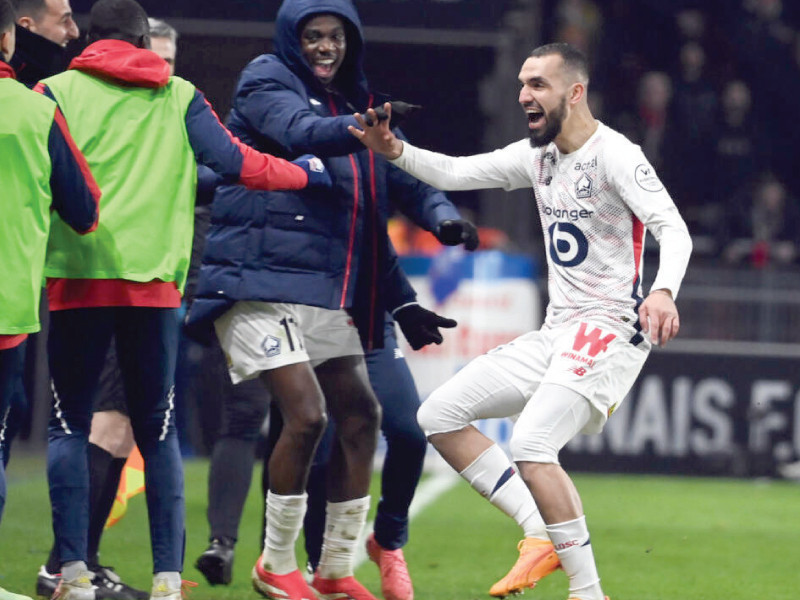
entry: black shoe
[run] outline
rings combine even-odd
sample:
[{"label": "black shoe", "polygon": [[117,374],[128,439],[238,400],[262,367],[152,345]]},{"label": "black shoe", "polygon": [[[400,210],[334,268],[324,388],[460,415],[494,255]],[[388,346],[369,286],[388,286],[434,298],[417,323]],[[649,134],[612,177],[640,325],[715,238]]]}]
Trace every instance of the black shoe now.
[{"label": "black shoe", "polygon": [[44,565],[42,564],[37,575],[36,590],[37,596],[41,596],[47,598],[51,598],[56,589],[61,578],[60,573],[54,574],[49,573]]},{"label": "black shoe", "polygon": [[196,568],[202,573],[210,584],[215,585],[219,584],[228,585],[232,582],[232,573],[234,554],[234,542],[226,539],[213,538],[207,549],[200,555],[195,564]]},{"label": "black shoe", "polygon": [[95,594],[96,600],[149,600],[151,594],[145,591],[136,589],[124,583],[112,567],[98,566],[90,569],[95,574],[92,583],[96,587]]}]

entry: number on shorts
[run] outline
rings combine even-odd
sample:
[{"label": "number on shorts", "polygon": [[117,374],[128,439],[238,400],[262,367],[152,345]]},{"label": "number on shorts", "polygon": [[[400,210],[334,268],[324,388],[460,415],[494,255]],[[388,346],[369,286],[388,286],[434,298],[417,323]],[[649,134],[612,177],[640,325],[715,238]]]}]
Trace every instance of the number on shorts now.
[{"label": "number on shorts", "polygon": [[[297,327],[297,324],[293,317],[289,316],[283,318],[279,323],[284,327],[289,345],[290,351],[295,351],[295,347],[294,338],[290,326],[290,322],[293,327]],[[302,349],[302,343],[299,339],[297,340],[299,348]]]}]

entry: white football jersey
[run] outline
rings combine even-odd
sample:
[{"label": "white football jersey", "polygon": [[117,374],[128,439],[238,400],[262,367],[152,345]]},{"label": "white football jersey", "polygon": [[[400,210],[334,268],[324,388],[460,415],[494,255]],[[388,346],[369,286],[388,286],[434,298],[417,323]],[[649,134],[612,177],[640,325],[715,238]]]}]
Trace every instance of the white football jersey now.
[{"label": "white football jersey", "polygon": [[588,320],[604,324],[635,341],[640,340],[637,309],[642,300],[641,280],[645,230],[651,231],[660,246],[659,270],[651,289],[668,288],[676,297],[691,254],[691,240],[686,226],[671,198],[639,147],[600,122],[596,131],[581,148],[569,154],[561,154],[553,143],[541,148],[532,148],[528,140],[524,139],[493,152],[466,157],[452,157],[419,149],[405,142],[403,154],[393,162],[419,179],[443,190],[459,190],[498,187],[509,190],[532,186],[541,218],[547,255],[549,300],[545,323],[550,326],[558,326],[576,320]]}]

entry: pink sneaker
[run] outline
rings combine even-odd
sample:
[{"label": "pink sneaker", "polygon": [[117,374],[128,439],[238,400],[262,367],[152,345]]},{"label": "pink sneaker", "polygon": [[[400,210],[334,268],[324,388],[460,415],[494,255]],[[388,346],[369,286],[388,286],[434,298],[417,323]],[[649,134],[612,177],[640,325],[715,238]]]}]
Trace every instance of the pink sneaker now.
[{"label": "pink sneaker", "polygon": [[271,600],[316,600],[316,596],[305,581],[300,571],[296,570],[284,575],[275,574],[265,570],[261,563],[261,557],[259,557],[252,571],[251,578],[255,590],[265,597]]},{"label": "pink sneaker", "polygon": [[412,583],[402,549],[388,550],[380,546],[373,533],[367,538],[366,547],[369,558],[379,566],[382,591],[385,600],[413,600],[414,595]]},{"label": "pink sneaker", "polygon": [[316,592],[319,600],[378,600],[367,589],[352,576],[336,579],[325,579],[316,574],[311,585]]}]

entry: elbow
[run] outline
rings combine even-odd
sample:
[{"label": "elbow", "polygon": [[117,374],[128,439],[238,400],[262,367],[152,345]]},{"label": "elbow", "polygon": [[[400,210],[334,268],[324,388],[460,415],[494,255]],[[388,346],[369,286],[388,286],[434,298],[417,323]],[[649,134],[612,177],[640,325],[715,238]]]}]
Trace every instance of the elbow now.
[{"label": "elbow", "polygon": [[687,255],[690,256],[693,252],[694,243],[691,235],[687,228],[684,228],[683,233],[684,243],[686,250]]},{"label": "elbow", "polygon": [[91,219],[81,224],[81,226],[77,227],[76,230],[80,235],[85,235],[94,232],[98,228],[99,222],[99,215],[95,212]]}]

